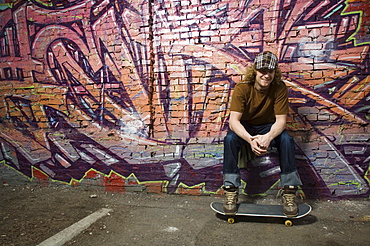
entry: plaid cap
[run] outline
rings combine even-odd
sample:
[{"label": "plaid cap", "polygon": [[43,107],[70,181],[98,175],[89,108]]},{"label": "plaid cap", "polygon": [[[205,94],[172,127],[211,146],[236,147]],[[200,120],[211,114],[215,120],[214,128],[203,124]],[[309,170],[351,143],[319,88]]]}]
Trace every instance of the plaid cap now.
[{"label": "plaid cap", "polygon": [[256,57],[254,61],[254,63],[256,67],[257,70],[265,68],[270,69],[275,69],[277,68],[278,60],[276,56],[276,55],[269,51],[264,51],[266,52],[259,53]]}]

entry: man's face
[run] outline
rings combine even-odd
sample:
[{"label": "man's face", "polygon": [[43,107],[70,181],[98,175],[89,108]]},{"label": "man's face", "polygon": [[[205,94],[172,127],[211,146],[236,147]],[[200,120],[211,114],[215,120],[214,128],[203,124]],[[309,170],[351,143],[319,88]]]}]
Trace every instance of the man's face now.
[{"label": "man's face", "polygon": [[275,71],[274,69],[261,69],[257,71],[255,83],[255,88],[258,90],[265,90],[269,87],[273,80],[274,79]]}]

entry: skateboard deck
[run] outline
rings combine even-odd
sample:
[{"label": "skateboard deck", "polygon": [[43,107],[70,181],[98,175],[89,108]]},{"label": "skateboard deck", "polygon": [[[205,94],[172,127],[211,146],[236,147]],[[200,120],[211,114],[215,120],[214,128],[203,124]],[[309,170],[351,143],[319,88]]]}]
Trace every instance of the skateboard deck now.
[{"label": "skateboard deck", "polygon": [[228,216],[228,221],[231,225],[235,221],[234,216],[244,216],[265,217],[269,217],[282,218],[286,219],[284,224],[287,226],[293,226],[291,219],[297,219],[305,216],[309,214],[312,209],[310,205],[306,204],[302,204],[298,205],[299,212],[297,216],[293,217],[288,217],[283,213],[283,209],[282,205],[273,205],[251,204],[245,204],[247,203],[238,204],[238,209],[236,215],[228,215],[224,213],[223,208],[223,203],[217,202],[212,202],[210,206],[212,210],[219,214],[223,215]]}]

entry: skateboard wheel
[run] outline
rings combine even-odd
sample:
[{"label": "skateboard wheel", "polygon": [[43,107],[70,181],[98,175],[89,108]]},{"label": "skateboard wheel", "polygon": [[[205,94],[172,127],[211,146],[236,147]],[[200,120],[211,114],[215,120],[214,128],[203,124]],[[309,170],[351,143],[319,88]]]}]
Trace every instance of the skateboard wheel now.
[{"label": "skateboard wheel", "polygon": [[287,220],[286,219],[285,224],[287,227],[291,227],[293,224],[291,220]]},{"label": "skateboard wheel", "polygon": [[229,224],[233,224],[235,221],[235,219],[231,217],[229,219],[228,217],[228,222]]}]

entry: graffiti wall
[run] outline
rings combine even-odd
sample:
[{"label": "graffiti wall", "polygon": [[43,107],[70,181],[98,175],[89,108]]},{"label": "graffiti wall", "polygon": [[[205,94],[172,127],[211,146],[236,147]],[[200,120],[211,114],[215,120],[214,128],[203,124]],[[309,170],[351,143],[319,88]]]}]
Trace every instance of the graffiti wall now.
[{"label": "graffiti wall", "polygon": [[[124,191],[128,188],[153,192],[192,194],[218,193],[222,184],[223,139],[227,129],[229,101],[235,84],[242,80],[245,69],[259,52],[269,50],[277,54],[285,83],[289,86],[290,110],[288,129],[295,138],[298,168],[304,184],[302,188],[307,197],[369,196],[370,124],[370,8],[367,0],[279,0],[275,1],[259,0],[126,0],[21,0],[9,2],[3,0],[0,16],[0,152],[1,168],[9,168],[33,181],[45,180],[73,185],[88,184],[105,186],[107,190]],[[264,194],[279,186],[279,170],[276,152],[247,163],[248,168],[243,170],[244,192],[250,194]]]}]

